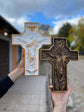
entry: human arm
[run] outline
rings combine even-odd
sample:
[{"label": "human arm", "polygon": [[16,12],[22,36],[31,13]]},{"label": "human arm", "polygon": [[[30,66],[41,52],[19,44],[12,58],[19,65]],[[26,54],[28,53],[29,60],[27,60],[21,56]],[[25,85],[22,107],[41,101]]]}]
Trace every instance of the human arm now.
[{"label": "human arm", "polygon": [[24,52],[22,52],[22,57],[20,62],[15,70],[14,70],[6,76],[4,78],[0,79],[0,98],[2,98],[2,97],[14,83],[18,78],[24,74]]},{"label": "human arm", "polygon": [[20,77],[24,74],[24,51],[22,49],[22,53],[21,60],[20,62],[16,68],[17,69],[15,69],[10,73],[8,75],[10,79],[14,82]]},{"label": "human arm", "polygon": [[71,91],[71,90],[68,86],[68,90],[65,92],[53,92],[52,90],[53,86],[50,86],[52,98],[54,103],[54,108],[53,112],[66,112],[66,108],[68,101],[69,96]]},{"label": "human arm", "polygon": [[8,76],[3,77],[5,78],[0,79],[0,98],[2,98],[2,97],[8,90],[14,83],[13,82]]}]

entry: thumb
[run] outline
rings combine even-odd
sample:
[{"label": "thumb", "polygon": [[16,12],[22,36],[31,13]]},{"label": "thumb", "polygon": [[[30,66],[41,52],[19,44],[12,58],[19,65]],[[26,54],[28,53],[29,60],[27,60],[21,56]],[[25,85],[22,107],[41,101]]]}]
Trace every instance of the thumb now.
[{"label": "thumb", "polygon": [[50,85],[49,87],[52,93],[53,89],[53,85]]}]

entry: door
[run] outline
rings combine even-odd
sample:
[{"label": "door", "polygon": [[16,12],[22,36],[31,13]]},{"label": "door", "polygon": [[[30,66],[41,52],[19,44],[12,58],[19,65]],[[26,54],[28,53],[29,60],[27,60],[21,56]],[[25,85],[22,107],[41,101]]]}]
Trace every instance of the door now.
[{"label": "door", "polygon": [[4,40],[0,39],[0,78],[2,78],[7,75],[8,75],[9,71],[9,42]]}]

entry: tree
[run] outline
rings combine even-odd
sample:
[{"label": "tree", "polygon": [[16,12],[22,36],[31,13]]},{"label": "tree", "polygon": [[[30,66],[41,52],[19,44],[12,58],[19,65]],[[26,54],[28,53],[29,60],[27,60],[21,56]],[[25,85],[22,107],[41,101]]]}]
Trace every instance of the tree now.
[{"label": "tree", "polygon": [[38,28],[45,34],[49,34],[50,26],[51,25],[44,24],[40,24],[42,25]]},{"label": "tree", "polygon": [[66,23],[64,24],[63,25],[59,30],[58,35],[60,37],[68,37],[69,33],[69,30],[73,27],[69,24],[71,23]]},{"label": "tree", "polygon": [[[72,27],[70,23],[66,23],[64,24],[63,25],[59,30],[58,35],[58,37],[63,37],[68,38],[70,29],[72,29]],[[70,42],[68,40],[68,44],[70,47]]]},{"label": "tree", "polygon": [[80,52],[84,52],[84,18],[81,18],[78,23],[78,25],[74,26],[71,31],[69,35],[68,40],[69,42],[73,42],[74,40],[74,44],[72,48],[78,50],[80,50]]}]

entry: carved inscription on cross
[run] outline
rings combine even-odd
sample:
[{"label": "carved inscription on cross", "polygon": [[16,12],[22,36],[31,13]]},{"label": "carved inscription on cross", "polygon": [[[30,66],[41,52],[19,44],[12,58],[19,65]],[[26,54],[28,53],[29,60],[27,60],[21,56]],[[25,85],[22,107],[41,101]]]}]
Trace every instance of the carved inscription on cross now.
[{"label": "carved inscription on cross", "polygon": [[[78,60],[78,51],[73,51],[68,48],[66,43],[66,39],[62,38],[59,38],[53,37],[51,42],[51,47],[47,49],[40,49],[40,60],[49,60],[49,61],[52,65],[52,77],[53,91],[66,91],[67,89],[67,65],[70,60]],[[49,46],[50,46],[50,45],[46,45],[46,47]]]}]

